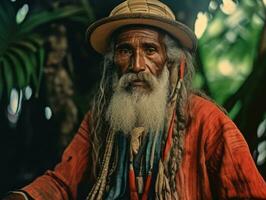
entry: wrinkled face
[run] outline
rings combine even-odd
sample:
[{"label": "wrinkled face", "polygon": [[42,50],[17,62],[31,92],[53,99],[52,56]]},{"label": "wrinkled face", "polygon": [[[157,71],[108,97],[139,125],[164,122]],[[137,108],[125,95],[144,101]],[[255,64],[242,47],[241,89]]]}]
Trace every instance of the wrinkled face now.
[{"label": "wrinkled face", "polygon": [[[166,59],[166,52],[165,47],[162,41],[162,34],[157,31],[153,29],[145,28],[131,28],[121,32],[118,36],[115,42],[115,46],[114,63],[118,68],[121,76],[128,73],[133,73],[137,74],[141,72],[149,74],[155,76],[156,78],[159,77],[165,65]],[[143,88],[147,89],[148,87],[147,83],[142,80],[135,80],[131,82],[131,87]]]}]

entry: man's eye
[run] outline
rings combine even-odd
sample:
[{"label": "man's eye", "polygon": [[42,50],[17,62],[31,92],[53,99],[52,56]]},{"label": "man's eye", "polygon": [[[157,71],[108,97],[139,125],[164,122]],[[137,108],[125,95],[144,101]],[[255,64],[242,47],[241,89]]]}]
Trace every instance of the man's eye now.
[{"label": "man's eye", "polygon": [[156,48],[152,47],[147,47],[146,49],[146,53],[150,55],[154,54],[156,52]]},{"label": "man's eye", "polygon": [[126,48],[121,48],[123,49],[118,49],[118,53],[123,55],[127,55],[132,53],[132,51],[131,50]]}]

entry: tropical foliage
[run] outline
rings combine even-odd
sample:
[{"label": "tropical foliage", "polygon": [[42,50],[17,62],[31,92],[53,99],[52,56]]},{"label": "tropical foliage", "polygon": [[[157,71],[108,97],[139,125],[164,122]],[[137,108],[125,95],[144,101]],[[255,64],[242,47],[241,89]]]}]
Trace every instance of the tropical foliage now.
[{"label": "tropical foliage", "polygon": [[[257,165],[264,177],[266,177],[265,165],[266,159],[265,131],[260,127],[265,127],[266,94],[265,91],[266,69],[266,1],[258,0],[233,1],[229,0],[223,0],[223,4],[219,4],[215,1],[210,2],[207,14],[208,20],[208,26],[199,41],[199,56],[200,72],[197,76],[197,84],[206,90],[208,94],[225,107],[247,140]],[[260,122],[263,125],[259,126]]]},{"label": "tropical foliage", "polygon": [[[0,7],[0,85],[0,101],[4,94],[8,99],[12,88],[22,89],[30,84],[35,89],[35,93],[38,94],[39,87],[43,69],[45,53],[44,45],[45,37],[39,32],[36,29],[49,23],[66,18],[83,22],[88,19],[86,7],[82,6],[71,5],[58,8],[52,11],[45,10],[40,12],[33,12],[26,16],[28,12],[27,9],[27,3],[22,7],[20,11],[15,10],[13,3],[10,1],[2,1]],[[20,18],[25,18],[25,20],[20,20]]]},{"label": "tropical foliage", "polygon": [[210,10],[208,14],[209,18],[209,22],[206,31],[199,41],[200,54],[202,58],[204,68],[208,78],[208,84],[212,95],[218,102],[223,103],[231,95],[237,91],[240,86],[253,69],[253,62],[257,56],[259,43],[260,42],[261,34],[265,19],[265,9],[261,0],[246,0],[233,5],[226,10],[222,6],[221,10],[217,4],[217,11]]}]

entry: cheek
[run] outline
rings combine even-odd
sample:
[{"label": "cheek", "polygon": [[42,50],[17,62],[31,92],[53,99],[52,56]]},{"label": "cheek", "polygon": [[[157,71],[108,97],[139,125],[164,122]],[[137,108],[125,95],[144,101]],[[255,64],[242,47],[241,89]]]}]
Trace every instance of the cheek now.
[{"label": "cheek", "polygon": [[149,59],[149,61],[150,65],[149,63],[151,73],[152,73],[157,76],[160,75],[164,67],[165,63],[165,59],[158,55],[156,56],[152,57],[154,58]]},{"label": "cheek", "polygon": [[129,60],[131,60],[127,57],[123,57],[115,56],[114,61],[114,63],[123,74],[127,69],[129,65]]}]

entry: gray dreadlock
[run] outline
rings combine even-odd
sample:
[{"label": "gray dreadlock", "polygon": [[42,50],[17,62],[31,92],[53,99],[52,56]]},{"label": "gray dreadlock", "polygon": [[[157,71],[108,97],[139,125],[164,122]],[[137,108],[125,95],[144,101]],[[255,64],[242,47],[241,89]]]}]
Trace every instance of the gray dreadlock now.
[{"label": "gray dreadlock", "polygon": [[[192,80],[194,72],[194,68],[191,54],[185,50],[180,48],[176,40],[172,39],[170,36],[166,35],[164,39],[165,44],[167,53],[168,60],[171,64],[171,67],[179,67],[180,60],[182,56],[185,57],[186,63],[185,71],[184,75],[184,79],[181,83],[180,87],[176,87],[177,90],[176,111],[177,120],[176,127],[173,131],[172,146],[170,153],[170,159],[168,164],[168,168],[170,183],[171,190],[173,193],[177,193],[176,188],[176,174],[181,164],[184,147],[184,141],[185,131],[189,118],[188,106],[189,100],[189,96],[192,90]],[[163,145],[165,142],[163,140]]]},{"label": "gray dreadlock", "polygon": [[99,171],[97,170],[101,164],[100,162],[101,152],[104,147],[106,135],[106,131],[107,129],[105,121],[105,112],[112,93],[112,80],[114,72],[113,63],[113,52],[111,51],[104,56],[102,75],[99,85],[99,88],[91,103],[91,117],[89,125],[90,125],[90,133],[89,140],[91,151],[92,151],[90,159],[92,165],[91,170],[90,177],[95,180]]}]

